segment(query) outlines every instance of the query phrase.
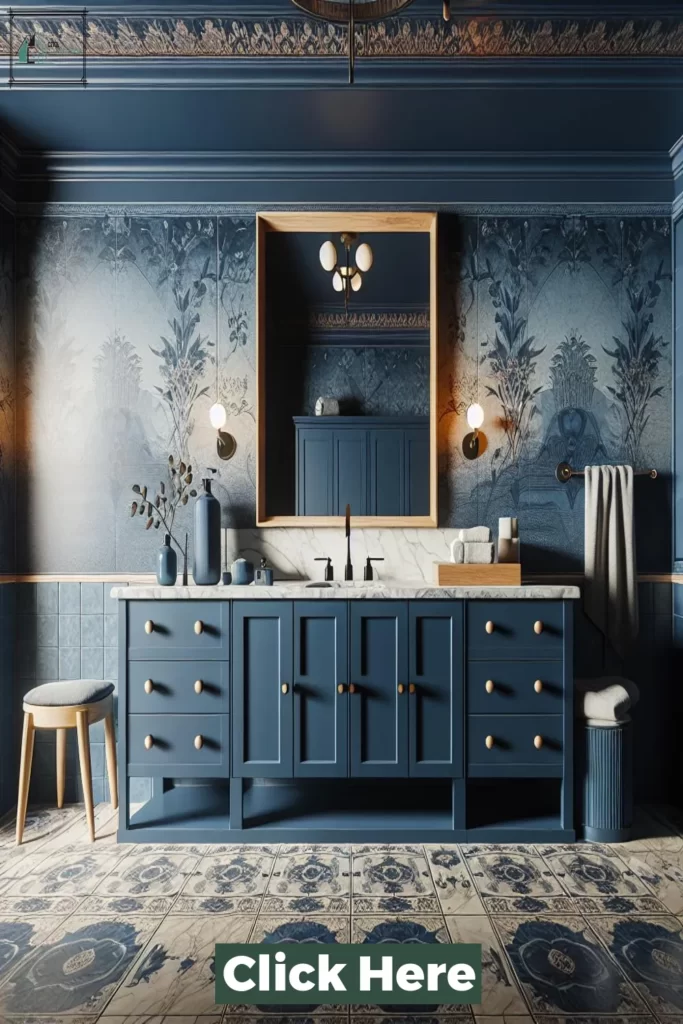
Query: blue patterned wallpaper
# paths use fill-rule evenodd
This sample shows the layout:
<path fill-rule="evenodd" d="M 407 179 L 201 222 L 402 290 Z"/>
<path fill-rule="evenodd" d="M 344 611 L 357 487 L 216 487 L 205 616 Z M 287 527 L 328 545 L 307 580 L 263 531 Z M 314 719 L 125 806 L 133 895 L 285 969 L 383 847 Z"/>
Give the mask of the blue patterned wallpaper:
<path fill-rule="evenodd" d="M 18 433 L 22 470 L 18 478 L 18 569 L 45 572 L 147 571 L 158 543 L 128 513 L 131 483 L 161 479 L 170 449 L 199 468 L 217 463 L 208 413 L 218 387 L 238 443 L 235 459 L 219 465 L 218 492 L 227 526 L 253 526 L 255 489 L 254 220 L 228 217 L 72 217 L 22 218 L 18 225 Z M 444 214 L 439 224 L 442 237 L 439 401 L 441 526 L 495 523 L 499 515 L 518 514 L 525 545 L 525 568 L 550 571 L 582 567 L 583 484 L 558 485 L 553 469 L 563 458 L 582 468 L 589 461 L 630 461 L 638 468 L 654 466 L 663 472 L 663 480 L 638 482 L 639 519 L 643 523 L 639 569 L 668 569 L 671 376 L 671 267 L 669 219 L 589 216 L 458 217 Z M 487 452 L 472 464 L 461 455 L 466 407 L 477 398 L 486 408 Z"/>

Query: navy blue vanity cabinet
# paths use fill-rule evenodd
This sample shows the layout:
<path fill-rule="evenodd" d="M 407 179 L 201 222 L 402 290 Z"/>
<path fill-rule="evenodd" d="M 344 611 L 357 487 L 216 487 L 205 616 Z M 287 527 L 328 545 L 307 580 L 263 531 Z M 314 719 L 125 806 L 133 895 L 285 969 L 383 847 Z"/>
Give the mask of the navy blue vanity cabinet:
<path fill-rule="evenodd" d="M 406 777 L 409 773 L 408 740 L 408 606 L 405 601 L 350 601 L 350 677 L 349 682 L 350 774 L 356 777 Z"/>
<path fill-rule="evenodd" d="M 313 778 L 344 777 L 348 775 L 348 609 L 345 601 L 318 601 L 294 602 L 294 664 L 293 677 L 294 777 Z"/>
<path fill-rule="evenodd" d="M 293 775 L 293 703 L 292 680 L 293 658 L 293 610 L 291 602 L 278 600 L 249 600 L 233 604 L 232 668 L 233 776 L 240 777 L 283 778 Z"/>
<path fill-rule="evenodd" d="M 464 609 L 463 602 L 437 601 L 409 602 L 409 645 L 410 649 L 408 681 L 409 707 L 409 771 L 411 777 L 462 777 L 464 770 L 463 758 L 464 706 L 463 684 L 464 672 Z"/>

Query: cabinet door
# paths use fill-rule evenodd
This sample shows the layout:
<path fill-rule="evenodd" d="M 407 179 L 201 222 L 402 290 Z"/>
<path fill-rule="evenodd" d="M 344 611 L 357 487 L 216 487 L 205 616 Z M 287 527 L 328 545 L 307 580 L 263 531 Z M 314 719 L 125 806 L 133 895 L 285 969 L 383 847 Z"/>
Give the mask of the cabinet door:
<path fill-rule="evenodd" d="M 347 504 L 351 505 L 352 515 L 367 515 L 367 431 L 363 429 L 335 429 L 334 434 L 334 514 L 343 516 Z"/>
<path fill-rule="evenodd" d="M 433 601 L 410 602 L 409 736 L 410 775 L 421 777 L 461 777 L 463 773 L 464 702 L 463 697 L 464 649 L 463 602 Z"/>
<path fill-rule="evenodd" d="M 406 777 L 408 773 L 408 690 L 407 681 L 408 659 L 408 603 L 387 601 L 351 601 L 350 605 L 351 627 L 351 645 L 350 683 L 356 690 L 349 696 L 350 734 L 350 767 L 352 776 L 379 777 Z M 400 685 L 404 692 L 397 692 Z"/>
<path fill-rule="evenodd" d="M 405 503 L 404 514 L 409 516 L 424 515 L 429 515 L 430 509 L 430 451 L 429 426 L 407 429 L 404 433 L 405 471 Z"/>
<path fill-rule="evenodd" d="M 348 775 L 348 657 L 347 602 L 317 600 L 294 603 L 294 775 L 300 777 L 344 777 Z"/>
<path fill-rule="evenodd" d="M 404 450 L 404 433 L 403 429 L 390 428 L 369 430 L 370 471 L 369 476 L 369 515 L 396 516 L 404 514 L 404 496 L 405 490 L 404 469 L 405 465 Z"/>
<path fill-rule="evenodd" d="M 250 600 L 233 604 L 233 774 L 238 777 L 291 777 L 293 764 L 292 757 L 292 606 L 290 602 L 275 600 Z"/>
<path fill-rule="evenodd" d="M 299 428 L 297 432 L 296 473 L 297 486 L 296 499 L 296 515 L 333 515 L 333 475 L 334 451 L 332 431 L 324 428 Z"/>

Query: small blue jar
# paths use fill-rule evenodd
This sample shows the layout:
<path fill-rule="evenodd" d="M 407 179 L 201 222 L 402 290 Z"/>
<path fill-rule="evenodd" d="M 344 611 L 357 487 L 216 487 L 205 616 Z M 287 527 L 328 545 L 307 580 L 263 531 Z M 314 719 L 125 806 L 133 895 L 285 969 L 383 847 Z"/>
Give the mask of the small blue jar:
<path fill-rule="evenodd" d="M 177 555 L 175 550 L 171 546 L 171 539 L 169 534 L 165 534 L 164 539 L 164 544 L 158 553 L 157 560 L 157 580 L 160 586 L 175 586 L 177 578 Z"/>
<path fill-rule="evenodd" d="M 244 558 L 238 558 L 233 562 L 231 567 L 232 579 L 232 585 L 247 585 L 253 582 L 254 578 L 254 568 L 253 564 Z"/>

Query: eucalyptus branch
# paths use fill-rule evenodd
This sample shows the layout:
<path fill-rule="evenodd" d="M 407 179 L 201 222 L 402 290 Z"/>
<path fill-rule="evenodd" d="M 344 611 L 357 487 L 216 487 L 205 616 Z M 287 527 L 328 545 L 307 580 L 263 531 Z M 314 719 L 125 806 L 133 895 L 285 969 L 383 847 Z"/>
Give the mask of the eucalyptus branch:
<path fill-rule="evenodd" d="M 168 462 L 171 496 L 167 494 L 166 484 L 162 481 L 153 499 L 146 485 L 133 484 L 132 489 L 135 496 L 130 507 L 130 516 L 146 516 L 145 528 L 148 530 L 153 527 L 157 529 L 162 525 L 181 554 L 186 558 L 187 550 L 187 539 L 184 546 L 179 542 L 173 531 L 176 512 L 179 507 L 187 505 L 189 498 L 197 496 L 197 492 L 191 485 L 193 480 L 192 467 L 181 460 L 176 467 L 174 456 L 169 455 Z"/>

